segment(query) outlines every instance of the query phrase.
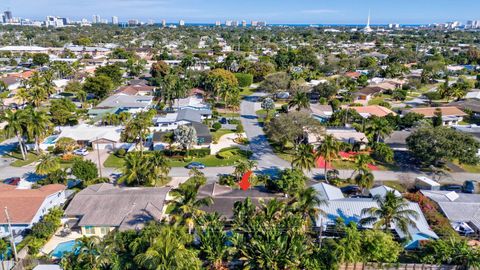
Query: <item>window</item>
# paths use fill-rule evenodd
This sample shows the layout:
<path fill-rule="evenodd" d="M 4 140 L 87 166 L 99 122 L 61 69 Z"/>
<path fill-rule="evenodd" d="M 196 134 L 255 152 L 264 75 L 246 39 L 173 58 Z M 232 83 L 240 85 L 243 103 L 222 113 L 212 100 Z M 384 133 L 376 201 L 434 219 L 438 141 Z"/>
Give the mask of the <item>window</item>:
<path fill-rule="evenodd" d="M 109 228 L 107 227 L 101 227 L 100 230 L 101 234 L 104 235 L 108 234 L 109 232 Z"/>
<path fill-rule="evenodd" d="M 88 234 L 95 234 L 95 228 L 92 226 L 85 226 L 85 233 Z"/>

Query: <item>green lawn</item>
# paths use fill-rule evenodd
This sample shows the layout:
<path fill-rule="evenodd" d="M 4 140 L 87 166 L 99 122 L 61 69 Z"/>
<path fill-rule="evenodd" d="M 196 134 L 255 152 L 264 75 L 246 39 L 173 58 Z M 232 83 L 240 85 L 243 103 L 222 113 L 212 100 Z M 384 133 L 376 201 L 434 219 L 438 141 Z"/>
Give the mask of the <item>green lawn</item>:
<path fill-rule="evenodd" d="M 402 184 L 397 181 L 381 181 L 381 184 L 389 187 L 399 191 L 401 193 L 403 193 L 407 191 L 406 187 L 402 185 Z"/>
<path fill-rule="evenodd" d="M 253 89 L 249 87 L 243 87 L 245 88 L 241 88 L 241 90 L 240 95 L 243 96 L 249 96 L 253 94 L 254 92 L 255 94 L 255 89 Z"/>
<path fill-rule="evenodd" d="M 220 117 L 231 118 L 235 118 L 240 117 L 240 113 L 232 113 L 228 112 L 230 113 L 219 113 L 219 117 L 222 118 Z"/>
<path fill-rule="evenodd" d="M 25 160 L 22 159 L 22 155 L 18 152 L 12 152 L 9 154 L 5 155 L 5 157 L 17 159 L 10 164 L 13 167 L 22 167 L 30 164 L 35 162 L 39 160 L 40 156 L 39 157 L 36 153 L 28 152 Z"/>
<path fill-rule="evenodd" d="M 251 154 L 251 152 L 245 151 L 238 149 L 231 150 L 233 153 L 232 157 L 227 159 L 221 159 L 214 155 L 210 155 L 202 158 L 194 158 L 190 161 L 186 162 L 186 161 L 170 159 L 170 167 L 184 167 L 191 162 L 199 162 L 203 164 L 208 167 L 215 167 L 230 166 L 234 165 L 238 161 L 247 159 Z M 124 162 L 123 158 L 120 158 L 113 154 L 111 154 L 104 163 L 104 166 L 108 168 L 119 168 L 123 167 Z"/>
<path fill-rule="evenodd" d="M 227 134 L 234 133 L 234 131 L 226 129 L 220 129 L 214 132 L 211 132 L 212 137 L 213 141 L 218 141 L 222 136 Z"/>
<path fill-rule="evenodd" d="M 459 164 L 458 161 L 455 161 L 454 164 L 458 166 L 464 170 L 469 173 L 480 173 L 480 165 L 475 165 Z"/>

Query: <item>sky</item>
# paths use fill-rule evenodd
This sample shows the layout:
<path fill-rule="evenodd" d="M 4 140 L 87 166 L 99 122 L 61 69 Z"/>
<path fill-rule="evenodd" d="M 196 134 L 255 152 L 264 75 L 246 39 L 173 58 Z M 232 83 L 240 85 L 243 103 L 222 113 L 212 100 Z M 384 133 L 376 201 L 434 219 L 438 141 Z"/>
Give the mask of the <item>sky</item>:
<path fill-rule="evenodd" d="M 12 10 L 14 17 L 30 18 L 44 20 L 47 15 L 66 17 L 77 20 L 84 18 L 92 21 L 92 15 L 97 14 L 110 21 L 112 16 L 118 16 L 121 22 L 136 18 L 145 21 L 152 19 L 157 22 L 165 19 L 169 22 L 176 22 L 181 19 L 187 22 L 206 23 L 212 23 L 217 20 L 224 21 L 228 19 L 249 21 L 254 20 L 267 21 L 267 23 L 330 24 L 365 24 L 370 9 L 373 24 L 399 23 L 404 24 L 421 24 L 451 21 L 460 21 L 464 22 L 471 19 L 480 19 L 480 1 L 476 0 L 335 0 L 242 0 L 238 1 L 226 0 L 1 0 L 0 8 Z"/>

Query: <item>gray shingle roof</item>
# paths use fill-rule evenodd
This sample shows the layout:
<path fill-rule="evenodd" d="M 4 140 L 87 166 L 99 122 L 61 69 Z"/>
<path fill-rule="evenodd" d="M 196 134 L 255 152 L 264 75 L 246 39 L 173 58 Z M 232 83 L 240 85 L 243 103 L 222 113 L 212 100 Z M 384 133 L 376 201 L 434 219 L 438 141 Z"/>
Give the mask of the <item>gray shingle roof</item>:
<path fill-rule="evenodd" d="M 171 188 L 166 187 L 156 188 L 120 188 L 110 184 L 96 184 L 88 187 L 77 194 L 66 209 L 65 214 L 68 216 L 75 216 L 80 217 L 78 226 L 94 226 L 117 227 L 121 230 L 140 228 L 147 222 L 151 220 L 160 220 L 163 215 L 163 208 L 166 197 Z"/>

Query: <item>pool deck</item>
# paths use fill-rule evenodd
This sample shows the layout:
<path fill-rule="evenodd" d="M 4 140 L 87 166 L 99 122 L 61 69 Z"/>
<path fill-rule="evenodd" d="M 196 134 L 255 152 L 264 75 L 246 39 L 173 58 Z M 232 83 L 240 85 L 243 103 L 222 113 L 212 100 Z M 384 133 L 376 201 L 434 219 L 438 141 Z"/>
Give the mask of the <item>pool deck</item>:
<path fill-rule="evenodd" d="M 82 235 L 76 232 L 72 231 L 68 236 L 64 237 L 57 236 L 60 232 L 62 228 L 61 228 L 59 229 L 58 229 L 54 236 L 46 243 L 42 249 L 41 248 L 40 254 L 45 255 L 50 254 L 59 244 L 73 240 L 75 240 L 82 237 Z"/>

